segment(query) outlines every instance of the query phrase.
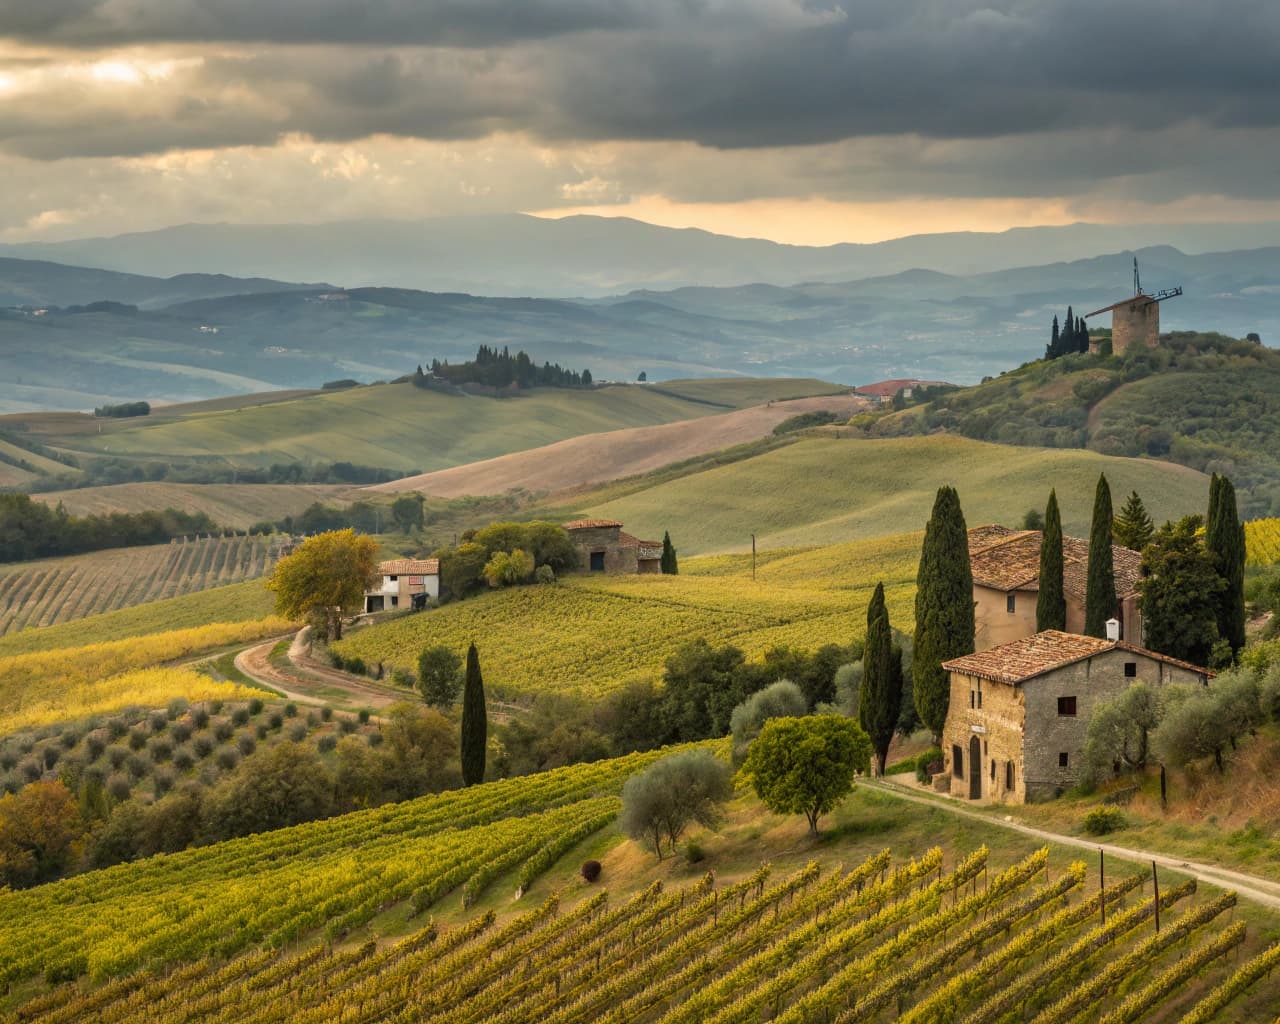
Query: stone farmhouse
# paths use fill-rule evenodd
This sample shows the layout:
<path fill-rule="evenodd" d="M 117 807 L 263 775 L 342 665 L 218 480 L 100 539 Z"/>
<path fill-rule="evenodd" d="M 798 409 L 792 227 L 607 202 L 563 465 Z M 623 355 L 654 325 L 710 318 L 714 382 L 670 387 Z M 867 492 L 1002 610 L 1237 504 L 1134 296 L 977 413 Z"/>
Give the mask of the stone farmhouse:
<path fill-rule="evenodd" d="M 969 546 L 975 607 L 975 649 L 981 651 L 1033 635 L 1036 631 L 1036 609 L 1042 532 L 1020 531 L 997 525 L 979 526 L 969 531 Z M 1118 602 L 1113 615 L 1120 623 L 1120 638 L 1140 644 L 1143 636 L 1137 586 L 1141 576 L 1141 555 L 1129 549 L 1114 545 L 1112 551 Z M 1064 586 L 1067 609 L 1066 630 L 1071 633 L 1084 632 L 1088 555 L 1088 541 L 1063 536 Z"/>
<path fill-rule="evenodd" d="M 1098 702 L 1115 698 L 1134 683 L 1207 685 L 1212 675 L 1208 670 L 1116 640 L 1106 640 L 1056 631 L 1045 631 L 943 663 L 950 676 L 950 704 L 943 732 L 944 773 L 934 783 L 963 799 L 1017 803 L 1051 798 L 1077 783 L 1089 719 Z"/>
<path fill-rule="evenodd" d="M 364 612 L 369 613 L 400 608 L 423 608 L 429 599 L 439 599 L 440 590 L 439 561 L 435 559 L 396 559 L 380 563 L 374 586 L 364 594 Z"/>
<path fill-rule="evenodd" d="M 562 524 L 579 554 L 581 570 L 585 571 L 618 574 L 656 574 L 661 572 L 662 542 L 640 540 L 624 532 L 622 522 L 600 519 L 585 519 Z"/>

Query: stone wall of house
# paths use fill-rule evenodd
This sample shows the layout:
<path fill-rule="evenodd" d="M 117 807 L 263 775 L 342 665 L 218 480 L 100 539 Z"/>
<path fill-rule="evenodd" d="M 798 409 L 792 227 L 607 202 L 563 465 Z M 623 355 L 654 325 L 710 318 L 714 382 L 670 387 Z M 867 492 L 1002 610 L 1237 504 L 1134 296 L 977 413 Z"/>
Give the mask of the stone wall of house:
<path fill-rule="evenodd" d="M 1025 794 L 1027 799 L 1048 799 L 1078 783 L 1088 723 L 1097 703 L 1115 698 L 1134 683 L 1143 682 L 1156 687 L 1173 684 L 1200 685 L 1202 680 L 1197 674 L 1144 655 L 1122 650 L 1112 650 L 1032 679 L 1017 688 L 1022 691 L 1025 708 L 1026 740 L 1023 758 L 1025 766 Z M 1075 716 L 1059 714 L 1059 697 L 1075 697 Z M 1132 675 L 1126 675 L 1126 665 L 1132 665 Z M 1063 767 L 1059 761 L 1065 753 L 1067 763 Z"/>
<path fill-rule="evenodd" d="M 590 572 L 591 556 L 592 552 L 603 552 L 605 556 L 604 573 L 637 573 L 637 548 L 621 546 L 620 527 L 595 527 L 569 530 L 569 538 L 578 550 L 580 559 L 579 572 Z"/>
<path fill-rule="evenodd" d="M 1159 303 L 1144 298 L 1116 306 L 1112 312 L 1112 347 L 1114 355 L 1123 355 L 1129 347 L 1157 347 L 1159 340 Z"/>
<path fill-rule="evenodd" d="M 1036 632 L 1036 604 L 1037 594 L 1033 591 L 1015 591 L 1011 594 L 976 584 L 973 589 L 975 605 L 975 650 L 980 651 L 1032 635 Z M 1008 611 L 1008 599 L 1011 595 L 1014 600 L 1014 612 Z"/>
<path fill-rule="evenodd" d="M 1023 802 L 1025 798 L 1023 763 L 1023 739 L 1026 710 L 1023 705 L 1023 694 L 1018 687 L 951 672 L 950 704 L 942 738 L 945 770 L 949 777 L 951 795 L 970 799 L 973 772 L 977 772 L 981 800 Z M 976 764 L 973 755 L 975 737 L 978 742 Z M 1010 764 L 1013 784 L 1010 788 Z"/>

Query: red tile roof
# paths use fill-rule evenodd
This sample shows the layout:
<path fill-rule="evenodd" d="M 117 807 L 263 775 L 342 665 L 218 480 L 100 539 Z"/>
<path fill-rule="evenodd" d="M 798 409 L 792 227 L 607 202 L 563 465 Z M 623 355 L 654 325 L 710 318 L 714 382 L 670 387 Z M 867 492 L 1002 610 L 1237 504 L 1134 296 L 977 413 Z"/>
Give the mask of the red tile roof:
<path fill-rule="evenodd" d="M 613 528 L 621 528 L 623 524 L 617 521 L 602 519 L 585 519 L 568 522 L 563 524 L 563 528 L 569 531 L 584 529 Z"/>
<path fill-rule="evenodd" d="M 969 531 L 970 560 L 975 584 L 1006 592 L 1017 590 L 1037 591 L 1042 532 L 1038 531 L 1017 531 L 998 525 L 979 526 Z M 1064 588 L 1068 597 L 1084 600 L 1087 577 L 1088 542 L 1078 538 L 1063 536 L 1064 567 Z M 1141 555 L 1127 548 L 1113 544 L 1112 550 L 1117 598 L 1122 600 L 1137 593 L 1137 585 L 1141 577 Z"/>
<path fill-rule="evenodd" d="M 1112 650 L 1122 650 L 1153 659 L 1206 676 L 1213 676 L 1204 668 L 1126 643 L 1049 630 L 1002 645 L 945 662 L 941 666 L 948 671 L 1014 685 L 1022 683 L 1051 671 Z"/>
<path fill-rule="evenodd" d="M 403 558 L 381 562 L 379 566 L 379 572 L 383 575 L 439 575 L 439 559 L 407 559 Z"/>

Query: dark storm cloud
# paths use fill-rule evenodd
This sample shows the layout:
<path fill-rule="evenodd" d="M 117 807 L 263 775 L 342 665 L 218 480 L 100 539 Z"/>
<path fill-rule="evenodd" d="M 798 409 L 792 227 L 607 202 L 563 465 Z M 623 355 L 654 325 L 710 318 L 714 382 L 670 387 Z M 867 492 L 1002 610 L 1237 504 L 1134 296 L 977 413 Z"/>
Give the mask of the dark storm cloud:
<path fill-rule="evenodd" d="M 267 142 L 291 131 L 340 142 L 379 133 L 427 139 L 464 139 L 511 130 L 544 140 L 679 140 L 725 149 L 811 145 L 878 136 L 913 135 L 942 140 L 1049 136 L 1071 131 L 1132 132 L 1135 148 L 1146 134 L 1182 124 L 1197 125 L 1205 142 L 1216 128 L 1271 128 L 1280 117 L 1280 5 L 1240 0 L 1209 5 L 1150 0 L 1001 0 L 985 6 L 972 0 L 872 0 L 826 4 L 815 0 L 324 0 L 0 0 L 0 29 L 19 39 L 74 46 L 181 43 L 187 55 L 218 45 L 198 67 L 131 90 L 68 95 L 59 83 L 0 104 L 0 147 L 41 158 Z"/>

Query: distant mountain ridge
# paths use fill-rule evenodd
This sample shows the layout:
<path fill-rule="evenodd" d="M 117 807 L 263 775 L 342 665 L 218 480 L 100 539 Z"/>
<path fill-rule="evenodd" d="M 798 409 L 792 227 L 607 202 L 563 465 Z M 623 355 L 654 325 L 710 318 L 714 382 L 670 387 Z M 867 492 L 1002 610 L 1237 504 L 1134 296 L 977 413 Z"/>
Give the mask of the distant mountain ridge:
<path fill-rule="evenodd" d="M 691 285 L 724 287 L 760 282 L 779 284 L 851 281 L 921 268 L 959 276 L 1073 259 L 1164 243 L 1192 253 L 1280 244 L 1280 224 L 1107 225 L 1089 224 L 1017 228 L 998 233 L 956 232 L 910 236 L 876 243 L 802 246 L 719 235 L 698 229 L 672 229 L 625 218 L 574 216 L 556 220 L 517 214 L 488 216 L 442 217 L 413 222 L 365 220 L 332 223 L 263 225 L 191 224 L 106 238 L 0 245 L 0 255 L 47 260 L 146 275 L 166 276 L 173 268 L 289 280 L 329 281 L 341 287 L 386 286 L 487 295 L 535 295 L 547 297 L 599 297 L 642 289 L 667 290 Z"/>

